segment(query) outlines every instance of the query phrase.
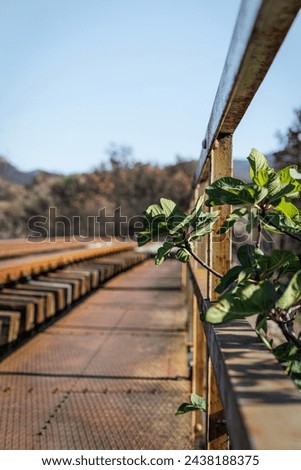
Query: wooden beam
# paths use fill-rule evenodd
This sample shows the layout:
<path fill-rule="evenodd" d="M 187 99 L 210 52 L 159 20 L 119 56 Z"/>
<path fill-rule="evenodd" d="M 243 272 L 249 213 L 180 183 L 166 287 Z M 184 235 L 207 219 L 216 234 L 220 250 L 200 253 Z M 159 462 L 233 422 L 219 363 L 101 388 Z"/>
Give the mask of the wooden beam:
<path fill-rule="evenodd" d="M 220 211 L 220 216 L 217 224 L 216 224 L 214 233 L 210 234 L 209 239 L 209 253 L 210 265 L 214 270 L 223 275 L 231 268 L 232 244 L 229 233 L 221 235 L 217 235 L 216 231 L 224 222 L 231 212 L 231 206 L 227 205 L 223 205 L 212 208 Z M 220 135 L 218 139 L 215 142 L 211 157 L 211 174 L 210 181 L 212 182 L 224 176 L 232 176 L 233 172 L 232 153 L 232 135 Z M 218 298 L 215 289 L 219 282 L 219 278 L 210 273 L 209 278 L 209 297 L 212 302 Z"/>

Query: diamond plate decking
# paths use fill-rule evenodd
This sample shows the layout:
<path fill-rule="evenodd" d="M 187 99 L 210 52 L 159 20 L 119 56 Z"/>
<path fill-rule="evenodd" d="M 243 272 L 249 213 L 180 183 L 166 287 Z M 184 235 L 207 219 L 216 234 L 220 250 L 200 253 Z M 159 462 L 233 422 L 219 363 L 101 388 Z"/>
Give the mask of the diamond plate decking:
<path fill-rule="evenodd" d="M 32 339 L 0 363 L 0 449 L 192 449 L 191 430 L 191 414 L 175 417 L 175 412 L 179 404 L 189 399 L 190 389 L 186 349 L 186 315 L 180 285 L 180 267 L 172 260 L 157 269 L 151 260 L 113 279 L 72 310 L 69 314 Z"/>

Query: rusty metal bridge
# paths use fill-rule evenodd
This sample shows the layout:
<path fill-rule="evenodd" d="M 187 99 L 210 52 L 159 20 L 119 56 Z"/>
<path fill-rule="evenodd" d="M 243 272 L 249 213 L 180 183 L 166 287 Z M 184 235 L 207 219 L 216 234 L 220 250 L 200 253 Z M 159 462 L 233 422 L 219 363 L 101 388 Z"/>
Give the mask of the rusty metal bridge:
<path fill-rule="evenodd" d="M 216 276 L 204 272 L 192 261 L 184 273 L 172 259 L 158 270 L 146 255 L 135 251 L 133 243 L 81 247 L 70 245 L 67 251 L 64 244 L 37 246 L 12 242 L 2 242 L 0 268 L 0 346 L 2 355 L 0 365 L 0 449 L 185 449 L 202 448 L 211 450 L 244 449 L 301 449 L 301 395 L 273 356 L 259 341 L 251 325 L 246 320 L 217 327 L 201 323 L 199 313 L 204 303 L 215 301 Z M 232 176 L 232 142 L 235 131 L 270 67 L 301 7 L 301 0 L 243 0 L 207 129 L 194 181 L 192 205 L 210 182 L 222 176 Z M 224 272 L 230 267 L 232 258 L 230 240 L 224 237 L 219 240 L 218 250 L 214 249 L 211 235 L 197 247 L 197 255 L 218 272 Z M 188 400 L 191 391 L 207 397 L 207 413 L 175 417 L 174 413 L 181 402 Z M 228 212 L 222 207 L 222 217 L 226 219 Z"/>
<path fill-rule="evenodd" d="M 188 400 L 191 386 L 187 356 L 187 315 L 181 287 L 181 273 L 176 262 L 171 261 L 162 269 L 155 268 L 153 260 L 148 260 L 145 254 L 135 252 L 129 244 L 100 249 L 96 258 L 78 261 L 79 254 L 85 250 L 76 249 L 57 252 L 52 255 L 61 268 L 45 272 L 45 263 L 51 254 L 17 258 L 10 273 L 16 278 L 17 266 L 31 266 L 35 273 L 8 284 L 0 291 L 2 359 L 0 366 L 0 449 L 191 449 L 193 445 L 191 434 L 191 416 L 176 417 L 175 412 L 180 403 Z M 85 258 L 95 253 L 86 247 Z M 57 249 L 63 248 L 64 244 L 57 244 Z M 76 260 L 70 265 L 70 257 Z M 65 266 L 60 266 L 63 258 Z"/>

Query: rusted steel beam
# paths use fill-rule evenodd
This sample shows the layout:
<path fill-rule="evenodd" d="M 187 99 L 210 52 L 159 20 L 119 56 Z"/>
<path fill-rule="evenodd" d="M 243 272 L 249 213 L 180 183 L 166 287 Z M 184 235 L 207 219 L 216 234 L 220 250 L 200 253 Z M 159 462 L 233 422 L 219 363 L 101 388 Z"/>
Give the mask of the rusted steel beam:
<path fill-rule="evenodd" d="M 19 289 L 26 289 L 30 292 L 34 292 L 38 291 L 45 294 L 49 293 L 54 295 L 55 303 L 55 311 L 60 312 L 66 308 L 66 303 L 64 289 L 56 286 L 50 285 L 50 283 L 43 283 L 36 281 L 31 281 L 26 283 L 21 283 L 14 286 L 14 288 Z"/>
<path fill-rule="evenodd" d="M 54 282 L 65 283 L 71 286 L 72 294 L 72 301 L 78 300 L 80 298 L 81 294 L 81 284 L 79 280 L 71 279 L 62 275 L 58 273 L 47 273 L 47 275 L 45 276 L 39 276 L 38 280 L 44 281 L 47 282 Z"/>
<path fill-rule="evenodd" d="M 220 133 L 232 134 L 238 125 L 267 73 L 291 26 L 301 7 L 301 0 L 243 0 L 241 6 L 223 71 L 213 106 L 194 180 L 194 186 L 199 182 L 206 161 L 211 152 L 215 140 Z"/>
<path fill-rule="evenodd" d="M 0 346 L 7 345 L 12 342 L 16 340 L 19 333 L 20 327 L 20 318 L 21 314 L 18 312 L 1 310 L 0 313 Z"/>
<path fill-rule="evenodd" d="M 18 259 L 8 260 L 0 262 L 0 284 L 4 284 L 11 281 L 15 281 L 23 277 L 30 276 L 48 271 L 51 269 L 56 269 L 75 262 L 81 262 L 98 257 L 103 256 L 110 255 L 133 249 L 137 245 L 133 242 L 125 243 L 117 243 L 113 245 L 96 248 L 90 248 L 75 250 L 68 250 L 55 254 L 50 254 L 42 256 L 35 256 L 25 257 Z"/>
<path fill-rule="evenodd" d="M 55 313 L 55 297 L 53 293 L 49 292 L 42 292 L 37 290 L 35 291 L 31 290 L 25 285 L 24 285 L 22 290 L 19 286 L 14 286 L 14 288 L 5 288 L 1 290 L 1 293 L 6 294 L 19 295 L 27 297 L 36 297 L 43 298 L 45 301 L 45 317 L 47 318 L 53 316 Z"/>
<path fill-rule="evenodd" d="M 36 241 L 36 242 L 19 239 L 0 240 L 0 260 L 9 259 L 32 254 L 56 252 L 61 251 L 68 249 L 82 249 L 89 245 L 89 241 L 83 242 L 74 240 L 66 241 L 62 238 L 58 238 L 55 240 L 51 240 Z M 90 244 L 94 241 L 90 240 Z"/>
<path fill-rule="evenodd" d="M 82 253 L 76 252 L 81 257 L 75 256 L 76 265 L 69 265 L 64 269 L 32 276 L 34 280 L 23 279 L 23 282 L 13 283 L 7 287 L 0 286 L 0 341 L 1 351 L 19 335 L 16 331 L 16 318 L 12 315 L 7 315 L 7 311 L 19 312 L 20 322 L 19 332 L 24 340 L 27 332 L 32 334 L 32 330 L 47 327 L 49 318 L 71 306 L 76 301 L 90 292 L 92 288 L 96 289 L 99 285 L 113 276 L 147 259 L 147 253 L 137 253 L 132 250 L 124 252 L 124 244 L 117 252 L 115 248 L 96 250 L 86 250 Z M 60 253 L 66 260 L 66 254 L 69 258 L 70 251 Z M 51 258 L 51 263 L 58 260 L 56 256 Z M 14 266 L 22 261 L 13 260 Z M 93 254 L 93 268 L 90 260 Z M 48 257 L 42 263 L 49 261 Z M 33 272 L 36 274 L 36 265 Z M 128 250 L 130 245 L 126 244 Z M 4 266 L 8 266 L 7 261 Z M 5 312 L 4 317 L 1 312 Z"/>
<path fill-rule="evenodd" d="M 34 328 L 35 316 L 35 311 L 34 304 L 24 300 L 8 300 L 0 298 L 0 311 L 4 311 L 19 312 L 20 314 L 20 333 L 29 332 Z"/>
<path fill-rule="evenodd" d="M 44 298 L 32 296 L 28 296 L 19 294 L 17 290 L 14 294 L 4 293 L 1 290 L 0 295 L 0 301 L 21 301 L 26 303 L 33 304 L 34 308 L 34 324 L 37 325 L 43 323 L 46 317 L 46 312 L 45 314 L 46 309 L 45 305 L 46 303 Z"/>

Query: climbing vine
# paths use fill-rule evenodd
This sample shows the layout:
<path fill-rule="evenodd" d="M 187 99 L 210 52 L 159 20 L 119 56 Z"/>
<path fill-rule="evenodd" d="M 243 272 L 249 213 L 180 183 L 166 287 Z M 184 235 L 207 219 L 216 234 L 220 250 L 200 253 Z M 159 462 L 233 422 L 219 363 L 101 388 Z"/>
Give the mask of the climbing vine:
<path fill-rule="evenodd" d="M 202 266 L 220 279 L 215 291 L 220 295 L 218 300 L 202 313 L 202 320 L 214 324 L 224 323 L 256 314 L 256 326 L 258 334 L 285 367 L 297 385 L 301 388 L 301 337 L 296 331 L 296 319 L 301 307 L 301 266 L 300 257 L 291 251 L 275 249 L 268 253 L 264 251 L 264 233 L 272 232 L 301 241 L 301 214 L 294 202 L 301 197 L 301 174 L 296 166 L 290 165 L 276 172 L 258 150 L 252 149 L 248 158 L 250 169 L 251 183 L 232 177 L 223 177 L 213 182 L 199 198 L 189 214 L 184 213 L 172 200 L 161 198 L 160 203 L 149 206 L 144 213 L 144 229 L 138 234 L 137 245 L 142 246 L 154 240 L 163 240 L 155 257 L 155 262 L 158 266 L 173 253 L 180 262 L 187 263 L 192 257 Z M 247 233 L 256 235 L 254 241 L 240 246 L 237 252 L 238 263 L 225 273 L 217 272 L 198 256 L 195 249 L 195 243 L 215 230 L 221 214 L 215 208 L 223 205 L 231 206 L 231 213 L 217 230 L 218 235 L 227 234 L 241 219 L 245 220 Z M 285 341 L 280 345 L 273 347 L 273 338 L 267 338 L 268 321 L 276 323 L 282 331 Z"/>

